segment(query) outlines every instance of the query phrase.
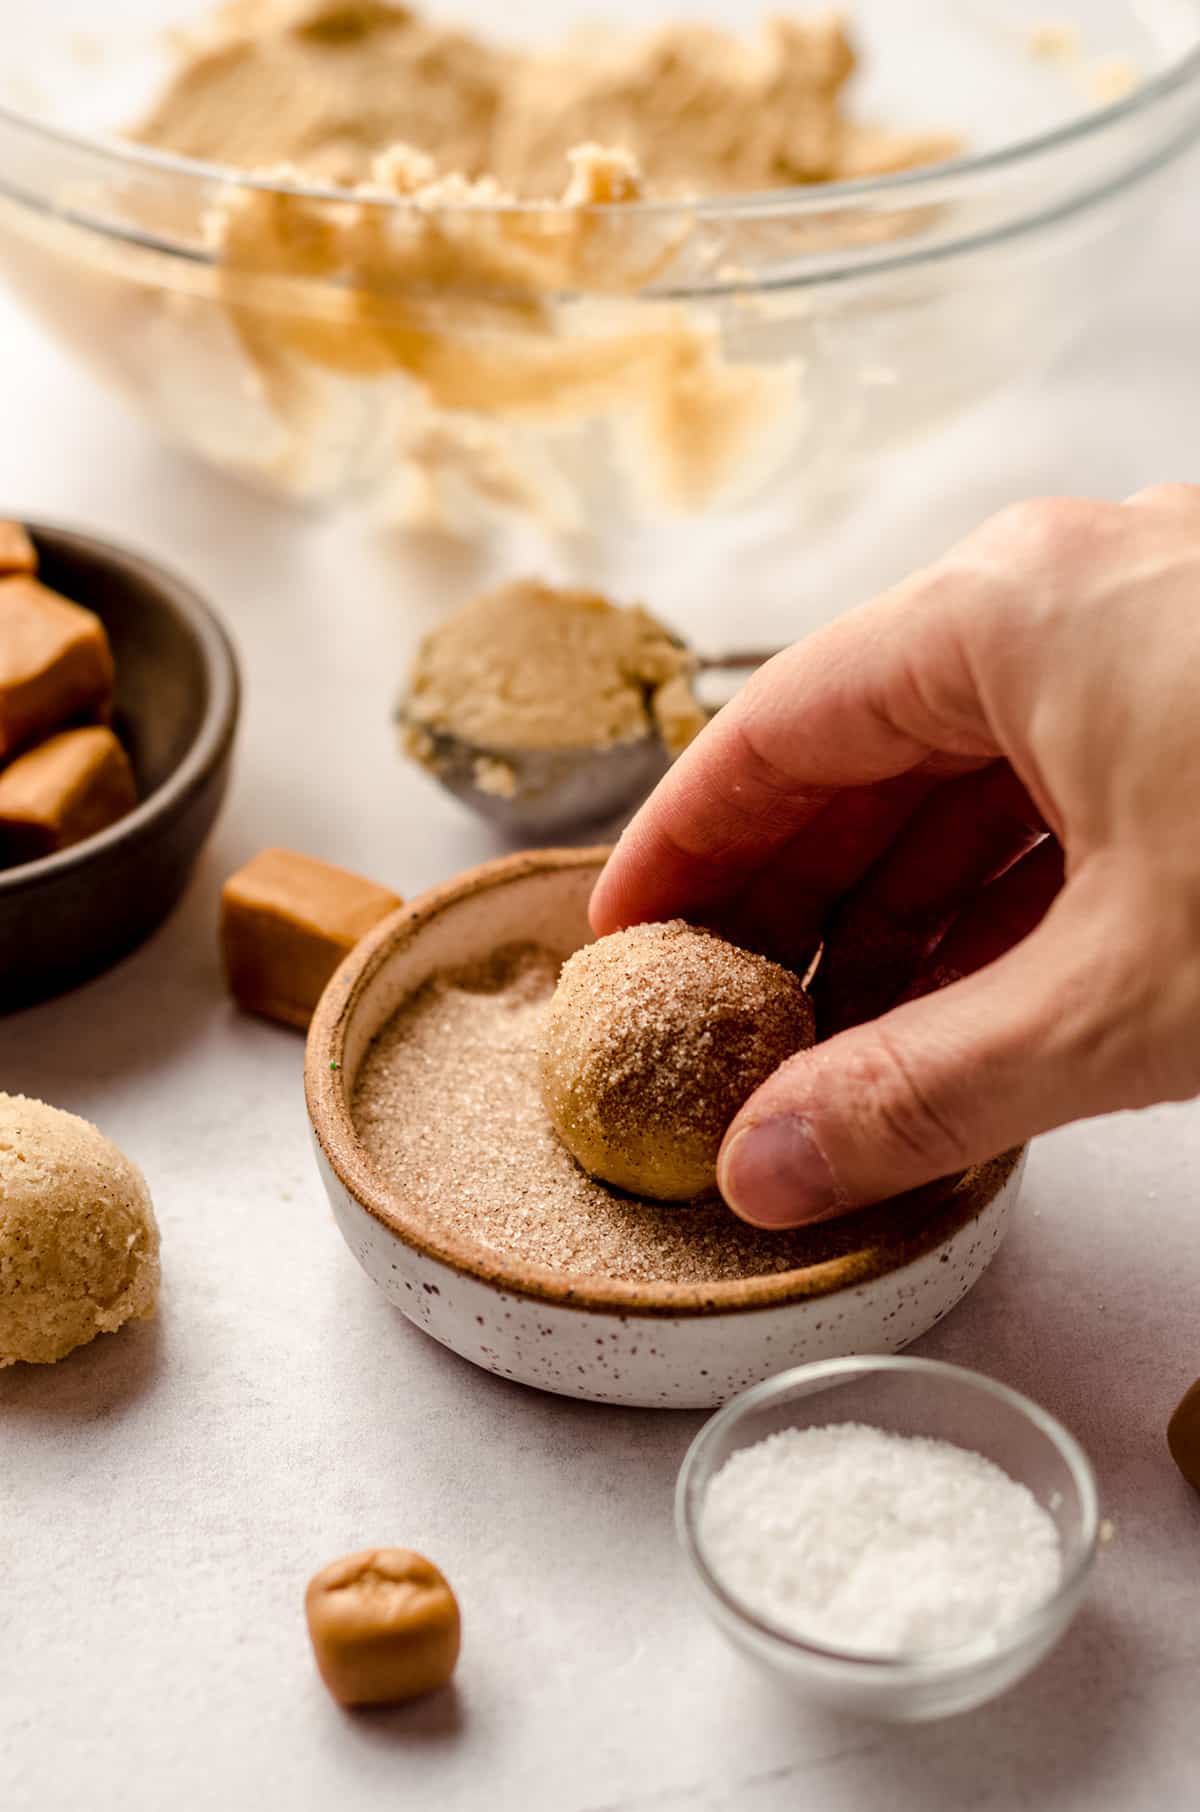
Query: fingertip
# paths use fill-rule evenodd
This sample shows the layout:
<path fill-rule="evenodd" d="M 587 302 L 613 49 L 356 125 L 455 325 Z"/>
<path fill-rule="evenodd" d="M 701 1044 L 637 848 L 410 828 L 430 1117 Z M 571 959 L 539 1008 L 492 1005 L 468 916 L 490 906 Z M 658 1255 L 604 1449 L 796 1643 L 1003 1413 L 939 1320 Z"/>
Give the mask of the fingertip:
<path fill-rule="evenodd" d="M 627 825 L 610 852 L 593 889 L 588 908 L 589 924 L 598 937 L 640 922 L 670 915 L 662 910 L 662 885 L 666 863 L 651 831 L 643 820 L 644 807 Z"/>
<path fill-rule="evenodd" d="M 718 1156 L 718 1186 L 725 1202 L 741 1220 L 758 1229 L 776 1231 L 799 1227 L 835 1217 L 851 1207 L 817 1141 L 810 1121 L 798 1115 L 782 1115 L 743 1126 L 734 1123 Z"/>
<path fill-rule="evenodd" d="M 614 875 L 613 863 L 619 858 L 619 844 L 610 855 L 593 888 L 588 904 L 588 921 L 593 932 L 598 938 L 623 928 L 628 921 L 620 912 L 619 877 Z"/>
<path fill-rule="evenodd" d="M 590 929 L 596 937 L 604 936 L 613 927 L 608 922 L 605 897 L 603 891 L 604 880 L 602 871 L 600 878 L 596 882 L 589 900 L 587 913 Z"/>

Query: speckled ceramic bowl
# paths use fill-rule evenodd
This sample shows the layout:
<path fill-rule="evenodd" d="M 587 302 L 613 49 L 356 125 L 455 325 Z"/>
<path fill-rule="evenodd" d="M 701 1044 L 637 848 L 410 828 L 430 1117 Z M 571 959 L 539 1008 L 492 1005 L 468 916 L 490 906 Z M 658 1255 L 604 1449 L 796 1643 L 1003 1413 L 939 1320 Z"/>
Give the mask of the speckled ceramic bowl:
<path fill-rule="evenodd" d="M 329 985 L 311 1024 L 306 1059 L 306 1091 L 319 1165 L 339 1227 L 356 1258 L 394 1304 L 433 1337 L 489 1371 L 544 1389 L 591 1400 L 646 1406 L 709 1407 L 786 1366 L 855 1352 L 895 1351 L 927 1330 L 953 1307 L 978 1279 L 1000 1245 L 1019 1186 L 1021 1154 L 1011 1153 L 961 1176 L 804 1234 L 796 1267 L 705 1284 L 649 1283 L 550 1271 L 436 1228 L 379 1173 L 356 1135 L 350 1105 L 356 1078 L 370 1042 L 399 1004 L 435 972 L 481 959 L 502 944 L 532 940 L 566 956 L 589 939 L 586 906 L 605 850 L 535 851 L 486 864 L 426 893 L 386 920 L 352 952 Z"/>

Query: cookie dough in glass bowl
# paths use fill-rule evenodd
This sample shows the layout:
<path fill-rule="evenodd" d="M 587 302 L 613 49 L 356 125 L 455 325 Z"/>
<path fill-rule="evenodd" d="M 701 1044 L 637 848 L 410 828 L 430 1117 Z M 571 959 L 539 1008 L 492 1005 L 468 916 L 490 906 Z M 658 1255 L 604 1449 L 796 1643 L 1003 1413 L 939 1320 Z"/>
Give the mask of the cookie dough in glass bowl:
<path fill-rule="evenodd" d="M 842 32 L 804 12 L 772 25 L 729 3 L 607 4 L 602 30 L 579 37 L 594 8 L 532 3 L 505 20 L 483 7 L 425 5 L 419 17 L 360 0 L 235 0 L 219 21 L 171 0 L 52 0 L 38 9 L 0 2 L 0 272 L 74 354 L 117 386 L 167 437 L 262 488 L 315 501 L 368 492 L 401 519 L 460 527 L 495 514 L 560 529 L 744 513 L 765 496 L 801 503 L 851 487 L 872 461 L 1043 361 L 1098 300 L 1149 203 L 1152 176 L 1169 167 L 1200 129 L 1200 2 L 1092 3 L 1050 30 L 1040 4 L 855 0 Z"/>

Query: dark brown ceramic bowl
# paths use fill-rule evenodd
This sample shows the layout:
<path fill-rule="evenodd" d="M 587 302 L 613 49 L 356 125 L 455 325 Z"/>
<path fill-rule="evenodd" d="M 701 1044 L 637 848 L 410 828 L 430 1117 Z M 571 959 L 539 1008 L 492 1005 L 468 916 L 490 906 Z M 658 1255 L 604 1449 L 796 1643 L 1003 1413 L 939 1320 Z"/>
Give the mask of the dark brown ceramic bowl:
<path fill-rule="evenodd" d="M 49 525 L 29 523 L 44 583 L 99 614 L 109 635 L 116 665 L 115 729 L 127 749 L 137 778 L 140 804 L 120 822 L 59 854 L 0 871 L 0 1012 L 61 992 L 106 967 L 138 945 L 164 918 L 181 895 L 225 793 L 239 705 L 239 683 L 234 653 L 225 631 L 202 599 L 186 583 L 153 563 L 96 538 Z"/>

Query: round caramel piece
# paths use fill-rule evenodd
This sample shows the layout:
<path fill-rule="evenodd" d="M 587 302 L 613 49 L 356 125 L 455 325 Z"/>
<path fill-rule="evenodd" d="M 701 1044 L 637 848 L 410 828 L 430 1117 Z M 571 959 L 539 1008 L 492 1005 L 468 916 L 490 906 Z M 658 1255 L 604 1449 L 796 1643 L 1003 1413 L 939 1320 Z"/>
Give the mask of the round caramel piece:
<path fill-rule="evenodd" d="M 348 1706 L 399 1702 L 432 1691 L 449 1682 L 460 1650 L 460 1613 L 454 1593 L 437 1567 L 419 1553 L 401 1548 L 378 1548 L 351 1554 L 331 1563 L 314 1576 L 306 1589 L 306 1616 L 315 1659 L 325 1685 L 337 1700 Z"/>
<path fill-rule="evenodd" d="M 547 1013 L 538 1056 L 544 1105 L 563 1143 L 588 1174 L 637 1196 L 676 1202 L 695 1200 L 715 1187 L 717 1153 L 726 1129 L 747 1098 L 788 1057 L 813 1043 L 814 1023 L 810 1001 L 794 974 L 709 932 L 675 921 L 631 927 L 583 947 L 566 961 Z"/>

